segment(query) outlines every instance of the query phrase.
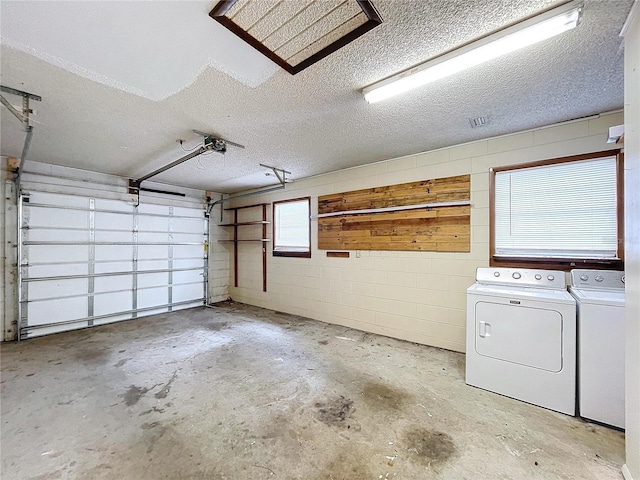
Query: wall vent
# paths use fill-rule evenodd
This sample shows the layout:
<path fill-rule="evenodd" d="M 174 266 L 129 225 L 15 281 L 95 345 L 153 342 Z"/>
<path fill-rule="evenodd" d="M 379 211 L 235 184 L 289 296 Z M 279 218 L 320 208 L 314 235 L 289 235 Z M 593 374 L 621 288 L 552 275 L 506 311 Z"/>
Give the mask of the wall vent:
<path fill-rule="evenodd" d="M 472 128 L 476 128 L 481 127 L 488 125 L 491 121 L 491 117 L 489 116 L 484 115 L 477 117 L 468 119 Z"/>

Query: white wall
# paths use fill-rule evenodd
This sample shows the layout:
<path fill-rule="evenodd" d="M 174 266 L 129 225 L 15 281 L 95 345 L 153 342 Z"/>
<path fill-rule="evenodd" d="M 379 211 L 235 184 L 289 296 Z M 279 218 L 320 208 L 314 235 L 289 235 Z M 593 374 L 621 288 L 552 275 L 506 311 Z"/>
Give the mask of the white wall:
<path fill-rule="evenodd" d="M 606 142 L 608 126 L 623 124 L 623 113 L 615 112 L 601 116 L 442 149 L 296 181 L 277 193 L 244 199 L 233 206 L 305 196 L 312 196 L 312 213 L 317 213 L 317 199 L 319 195 L 455 175 L 471 173 L 472 214 L 471 219 L 471 253 L 362 251 L 359 259 L 354 251 L 349 259 L 326 258 L 325 251 L 317 251 L 317 221 L 312 222 L 312 259 L 268 257 L 268 292 L 262 292 L 260 251 L 256 244 L 240 245 L 239 288 L 234 288 L 231 276 L 229 292 L 233 300 L 420 343 L 460 351 L 465 349 L 466 288 L 473 283 L 476 268 L 489 265 L 489 168 L 551 158 L 612 149 Z M 227 249 L 219 243 L 216 250 Z"/>
<path fill-rule="evenodd" d="M 625 238 L 626 302 L 627 325 L 626 330 L 626 464 L 623 470 L 626 480 L 640 480 L 640 9 L 637 0 L 630 15 L 624 40 L 625 44 L 625 134 L 626 141 L 625 152 Z"/>

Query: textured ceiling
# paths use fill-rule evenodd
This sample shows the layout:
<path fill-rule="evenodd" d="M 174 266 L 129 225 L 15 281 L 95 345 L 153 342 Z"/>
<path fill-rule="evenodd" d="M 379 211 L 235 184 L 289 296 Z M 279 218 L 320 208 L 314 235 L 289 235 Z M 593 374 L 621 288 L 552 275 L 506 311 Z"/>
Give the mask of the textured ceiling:
<path fill-rule="evenodd" d="M 3 0 L 0 5 L 2 35 L 1 84 L 43 96 L 41 102 L 35 102 L 34 132 L 28 159 L 136 178 L 185 155 L 176 139 L 185 139 L 184 149 L 196 146 L 202 139 L 191 132 L 194 127 L 245 145 L 245 150 L 230 147 L 226 155 L 212 154 L 198 157 L 153 179 L 161 182 L 229 193 L 274 183 L 260 163 L 291 170 L 293 179 L 623 108 L 623 58 L 619 33 L 633 0 L 586 0 L 580 25 L 572 31 L 401 96 L 371 105 L 364 101 L 361 88 L 556 3 L 549 0 L 431 0 L 374 0 L 384 23 L 328 57 L 294 76 L 274 66 L 256 67 L 256 62 L 267 61 L 208 17 L 208 11 L 218 2 L 14 2 Z M 186 69 L 203 17 L 216 35 L 229 34 L 222 45 L 201 44 L 203 61 L 193 79 L 190 73 L 166 87 L 172 69 Z M 15 118 L 3 107 L 1 111 L 1 154 L 19 156 L 25 136 Z M 183 5 L 184 12 L 161 34 L 171 39 L 171 49 L 153 48 L 148 39 L 157 37 L 158 22 L 171 23 L 172 18 L 151 21 L 141 13 L 141 3 L 156 16 Z M 133 93 L 119 82 L 104 82 L 105 68 L 134 85 L 158 85 L 159 91 L 177 92 L 162 100 L 155 100 Z M 472 130 L 468 119 L 482 115 L 491 116 L 491 124 Z M 29 41 L 47 46 L 51 53 L 28 47 L 19 32 L 29 30 Z M 94 14 L 100 21 L 81 23 L 75 8 Z M 131 29 L 111 28 L 124 21 Z M 105 20 L 102 9 L 108 9 L 113 15 Z M 12 103 L 19 104 L 18 97 L 6 96 Z M 145 53 L 134 58 L 132 51 Z"/>

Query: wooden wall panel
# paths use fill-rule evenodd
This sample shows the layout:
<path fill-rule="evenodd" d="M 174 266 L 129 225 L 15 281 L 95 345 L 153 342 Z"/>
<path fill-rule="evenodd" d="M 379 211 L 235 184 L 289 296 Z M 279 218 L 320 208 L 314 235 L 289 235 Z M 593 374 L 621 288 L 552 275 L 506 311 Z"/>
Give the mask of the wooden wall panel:
<path fill-rule="evenodd" d="M 398 211 L 350 214 L 349 211 L 381 208 L 404 207 L 428 203 L 470 201 L 470 175 L 456 176 L 334 194 L 318 197 L 318 214 L 346 212 L 340 215 L 318 218 L 318 248 L 330 250 L 409 250 L 465 252 L 470 251 L 470 205 L 420 208 Z"/>

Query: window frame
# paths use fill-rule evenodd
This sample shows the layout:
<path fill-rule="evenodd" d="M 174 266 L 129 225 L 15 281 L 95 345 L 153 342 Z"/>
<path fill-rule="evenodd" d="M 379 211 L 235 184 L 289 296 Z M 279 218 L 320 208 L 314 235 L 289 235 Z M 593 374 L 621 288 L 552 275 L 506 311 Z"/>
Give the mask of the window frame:
<path fill-rule="evenodd" d="M 567 271 L 576 268 L 611 269 L 618 270 L 624 270 L 624 155 L 620 149 L 584 154 L 530 162 L 500 167 L 491 168 L 489 174 L 489 232 L 490 236 L 489 243 L 490 250 L 489 257 L 490 266 L 499 267 L 552 269 Z M 616 156 L 617 224 L 617 259 L 590 259 L 566 257 L 562 258 L 543 258 L 521 257 L 516 256 L 510 257 L 503 256 L 495 257 L 495 175 L 499 172 L 524 169 L 578 161 L 602 158 Z"/>
<path fill-rule="evenodd" d="M 272 202 L 272 255 L 276 257 L 311 258 L 312 241 L 311 236 L 311 196 L 302 197 Z M 276 250 L 276 206 L 280 204 L 304 201 L 305 199 L 308 203 L 308 209 L 309 213 L 308 224 L 309 250 L 304 252 L 296 251 Z"/>

